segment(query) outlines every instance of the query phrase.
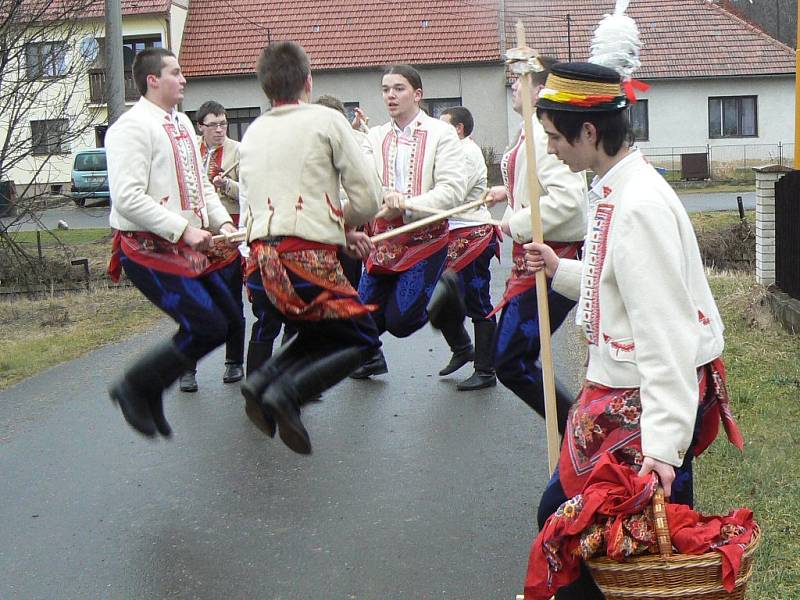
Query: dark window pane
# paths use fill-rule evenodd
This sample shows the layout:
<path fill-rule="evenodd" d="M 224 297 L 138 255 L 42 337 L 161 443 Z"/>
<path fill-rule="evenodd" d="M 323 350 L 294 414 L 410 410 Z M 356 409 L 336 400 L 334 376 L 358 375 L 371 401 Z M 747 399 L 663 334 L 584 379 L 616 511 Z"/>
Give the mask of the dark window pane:
<path fill-rule="evenodd" d="M 739 103 L 737 98 L 723 98 L 723 135 L 726 137 L 733 137 L 739 135 L 738 112 Z"/>
<path fill-rule="evenodd" d="M 741 135 L 746 136 L 753 136 L 757 135 L 756 126 L 756 108 L 755 97 L 743 97 L 741 100 Z"/>
<path fill-rule="evenodd" d="M 348 121 L 352 122 L 355 117 L 355 109 L 360 107 L 360 102 L 344 102 L 345 111 Z"/>
<path fill-rule="evenodd" d="M 431 116 L 438 119 L 441 115 L 443 111 L 449 108 L 460 106 L 462 102 L 461 98 L 443 98 L 439 99 L 435 98 L 433 99 L 423 100 L 422 107 L 425 112 Z"/>
<path fill-rule="evenodd" d="M 52 120 L 31 121 L 32 143 L 33 154 L 42 154 L 62 153 L 69 152 L 69 147 L 66 140 L 68 132 L 68 121 L 65 119 Z"/>
<path fill-rule="evenodd" d="M 640 100 L 631 105 L 629 116 L 634 134 L 636 140 L 647 140 L 649 137 L 648 110 L 648 104 L 647 100 Z"/>
<path fill-rule="evenodd" d="M 709 100 L 709 133 L 710 137 L 722 137 L 721 105 L 721 100 L 717 98 L 713 98 Z"/>

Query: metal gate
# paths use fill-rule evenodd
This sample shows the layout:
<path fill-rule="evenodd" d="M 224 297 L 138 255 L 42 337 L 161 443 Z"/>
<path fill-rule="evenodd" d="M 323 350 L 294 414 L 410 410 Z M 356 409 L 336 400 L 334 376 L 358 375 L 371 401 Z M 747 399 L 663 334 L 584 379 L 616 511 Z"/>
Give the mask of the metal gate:
<path fill-rule="evenodd" d="M 775 234 L 776 286 L 784 292 L 796 299 L 800 299 L 800 171 L 794 171 L 787 174 L 775 184 Z"/>

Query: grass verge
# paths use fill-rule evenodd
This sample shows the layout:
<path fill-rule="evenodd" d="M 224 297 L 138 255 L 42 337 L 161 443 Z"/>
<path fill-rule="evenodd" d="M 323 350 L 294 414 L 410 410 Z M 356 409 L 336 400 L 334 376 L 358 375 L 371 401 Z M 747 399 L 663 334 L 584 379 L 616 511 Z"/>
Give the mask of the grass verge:
<path fill-rule="evenodd" d="M 120 340 L 147 329 L 164 315 L 133 287 L 98 286 L 91 291 L 75 292 L 42 300 L 17 299 L 0 301 L 0 337 L 3 341 L 3 351 L 0 357 L 0 391 L 51 366 L 76 358 L 104 344 Z"/>
<path fill-rule="evenodd" d="M 724 356 L 729 377 L 732 408 L 745 437 L 744 455 L 721 438 L 695 462 L 697 507 L 704 513 L 722 514 L 737 506 L 751 507 L 764 532 L 763 544 L 757 554 L 756 571 L 748 589 L 748 600 L 796 598 L 800 592 L 800 498 L 800 405 L 797 400 L 800 389 L 800 337 L 788 333 L 775 323 L 763 301 L 764 289 L 754 284 L 752 274 L 711 274 L 709 280 L 726 325 L 726 348 Z"/>

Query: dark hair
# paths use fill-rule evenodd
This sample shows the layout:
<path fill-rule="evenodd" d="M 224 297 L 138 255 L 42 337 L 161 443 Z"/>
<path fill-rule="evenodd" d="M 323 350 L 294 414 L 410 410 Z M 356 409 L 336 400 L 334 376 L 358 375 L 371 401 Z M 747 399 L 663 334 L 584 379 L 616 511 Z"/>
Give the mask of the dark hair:
<path fill-rule="evenodd" d="M 317 98 L 316 104 L 322 105 L 335 110 L 346 116 L 346 111 L 344 105 L 341 100 L 331 95 L 322 95 Z"/>
<path fill-rule="evenodd" d="M 303 48 L 294 42 L 285 41 L 272 43 L 263 49 L 257 62 L 256 71 L 259 82 L 266 95 L 272 102 L 298 100 L 302 92 L 307 79 L 311 72 L 309 59 Z"/>
<path fill-rule="evenodd" d="M 553 65 L 558 63 L 558 59 L 550 56 L 539 56 L 538 59 L 543 69 L 541 72 L 532 72 L 532 79 L 533 85 L 544 85 Z"/>
<path fill-rule="evenodd" d="M 464 136 L 466 137 L 470 135 L 474 128 L 474 120 L 469 110 L 462 106 L 446 108 L 441 114 L 450 116 L 450 121 L 453 126 L 460 124 L 462 124 L 464 129 Z"/>
<path fill-rule="evenodd" d="M 216 115 L 225 115 L 226 111 L 223 105 L 213 100 L 209 100 L 202 104 L 197 111 L 195 117 L 197 124 L 204 124 L 205 119 L 209 114 Z"/>
<path fill-rule="evenodd" d="M 407 80 L 414 90 L 423 89 L 421 75 L 415 68 L 407 64 L 388 66 L 382 73 L 382 78 L 387 75 L 393 74 L 397 74 L 403 77 Z"/>
<path fill-rule="evenodd" d="M 148 75 L 161 76 L 161 72 L 164 66 L 164 59 L 167 57 L 175 57 L 174 53 L 164 48 L 150 47 L 152 48 L 146 48 L 137 53 L 133 60 L 132 71 L 135 84 L 142 97 L 146 95 L 148 88 L 147 79 Z"/>
<path fill-rule="evenodd" d="M 608 156 L 615 156 L 624 145 L 630 146 L 634 139 L 631 125 L 626 110 L 622 110 L 595 112 L 568 111 L 537 108 L 537 116 L 541 119 L 542 115 L 547 115 L 558 132 L 572 145 L 578 137 L 584 123 L 590 123 L 594 125 L 597 131 L 597 144 L 602 143 L 603 149 Z"/>

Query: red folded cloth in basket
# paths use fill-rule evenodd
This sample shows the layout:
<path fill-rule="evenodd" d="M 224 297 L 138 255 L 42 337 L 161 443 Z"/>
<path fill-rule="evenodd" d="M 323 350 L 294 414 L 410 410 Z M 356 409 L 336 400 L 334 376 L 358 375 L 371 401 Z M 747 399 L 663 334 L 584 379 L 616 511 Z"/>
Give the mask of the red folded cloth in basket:
<path fill-rule="evenodd" d="M 604 554 L 616 560 L 657 549 L 650 505 L 659 481 L 654 473 L 640 478 L 629 466 L 619 464 L 609 452 L 598 461 L 582 493 L 568 500 L 550 517 L 532 544 L 524 589 L 525 600 L 548 600 L 560 588 L 576 580 L 579 574 L 580 561 Z M 687 506 L 666 504 L 671 539 L 678 552 L 684 554 L 700 554 L 713 550 L 720 551 L 723 561 L 723 583 L 730 592 L 733 588 L 743 552 L 753 533 L 754 523 L 750 509 L 739 509 L 724 517 L 701 515 Z"/>

